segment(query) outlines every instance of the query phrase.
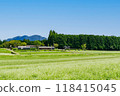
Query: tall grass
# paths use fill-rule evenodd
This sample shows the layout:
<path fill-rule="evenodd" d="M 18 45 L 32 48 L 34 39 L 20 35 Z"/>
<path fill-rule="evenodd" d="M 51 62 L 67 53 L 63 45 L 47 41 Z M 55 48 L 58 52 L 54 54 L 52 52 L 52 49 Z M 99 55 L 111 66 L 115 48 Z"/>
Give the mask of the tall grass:
<path fill-rule="evenodd" d="M 0 79 L 3 80 L 111 80 L 115 79 L 116 80 L 120 80 L 120 52 L 118 51 L 74 51 L 62 52 L 54 51 L 56 52 L 49 51 L 43 52 L 45 51 L 33 52 L 35 51 L 23 52 L 19 51 L 20 55 L 6 56 L 0 56 Z"/>

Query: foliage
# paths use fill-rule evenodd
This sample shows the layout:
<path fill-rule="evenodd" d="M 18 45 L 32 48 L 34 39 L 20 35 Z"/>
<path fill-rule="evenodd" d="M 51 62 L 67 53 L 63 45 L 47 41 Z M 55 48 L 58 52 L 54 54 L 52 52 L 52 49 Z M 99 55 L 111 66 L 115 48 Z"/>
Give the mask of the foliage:
<path fill-rule="evenodd" d="M 44 46 L 46 44 L 47 44 L 47 40 L 38 41 L 40 40 L 30 41 L 29 39 L 27 40 L 25 39 L 21 42 L 24 42 L 28 45 L 33 45 L 40 46 Z M 44 44 L 44 43 L 45 43 L 45 44 Z"/>
<path fill-rule="evenodd" d="M 36 51 L 36 48 L 30 48 L 30 50 Z"/>
<path fill-rule="evenodd" d="M 11 50 L 16 51 L 18 50 L 18 48 L 14 48 Z"/>
<path fill-rule="evenodd" d="M 5 40 L 3 40 L 3 43 L 8 42 Z"/>
<path fill-rule="evenodd" d="M 22 41 L 21 46 L 26 46 L 28 44 L 24 42 L 23 43 Z"/>
<path fill-rule="evenodd" d="M 3 48 L 3 45 L 0 45 L 0 48 Z"/>
<path fill-rule="evenodd" d="M 0 45 L 3 43 L 0 39 Z"/>
<path fill-rule="evenodd" d="M 37 49 L 38 49 L 40 45 L 41 45 L 43 44 L 39 41 L 38 40 L 34 41 L 34 43 L 35 44 Z"/>
<path fill-rule="evenodd" d="M 86 44 L 82 44 L 81 46 L 82 50 L 86 50 Z"/>
<path fill-rule="evenodd" d="M 3 43 L 0 47 L 8 48 L 13 47 L 21 46 L 25 46 L 27 44 L 24 42 L 22 42 L 18 40 L 10 40 L 12 41 L 7 41 Z"/>
<path fill-rule="evenodd" d="M 55 42 L 56 44 L 56 40 L 57 32 L 56 34 L 54 30 L 52 31 L 51 29 L 50 31 L 48 39 L 48 42 L 50 46 L 53 46 Z"/>
<path fill-rule="evenodd" d="M 54 47 L 57 48 L 58 48 L 59 45 L 56 43 L 54 43 Z"/>
<path fill-rule="evenodd" d="M 42 46 L 48 46 L 48 40 L 42 40 L 41 43 L 45 45 Z"/>
<path fill-rule="evenodd" d="M 22 41 L 21 40 L 11 40 L 11 41 L 6 41 L 5 40 L 3 42 L 1 41 L 2 43 L 0 43 L 0 48 L 12 48 L 12 47 L 17 47 L 17 46 L 36 45 L 38 48 L 39 46 L 45 46 L 45 44 L 49 44 L 47 43 L 47 40 L 39 41 L 39 40 L 36 40 L 36 41 L 30 41 L 30 40 L 27 40 L 25 39 Z M 46 43 L 44 44 L 44 43 Z"/>
<path fill-rule="evenodd" d="M 84 49 L 83 46 L 84 48 L 83 44 L 87 44 L 85 49 L 90 50 L 120 50 L 120 37 L 112 36 L 106 36 L 102 35 L 104 36 L 94 35 L 82 35 L 84 34 L 76 35 L 69 35 L 59 34 L 54 31 L 55 30 L 50 30 L 50 31 L 49 35 L 48 40 L 44 40 L 40 41 L 39 40 L 35 41 L 32 41 L 24 39 L 23 41 L 17 40 L 7 41 L 5 40 L 1 41 L 0 39 L 0 48 L 10 48 L 10 46 L 15 47 L 19 46 L 32 45 L 36 45 L 38 49 L 39 46 L 54 46 L 54 43 L 55 44 L 59 44 L 55 46 L 63 50 L 64 46 L 70 46 L 70 48 L 80 49 Z"/>
<path fill-rule="evenodd" d="M 37 40 L 35 42 L 34 40 L 34 45 L 41 45 L 41 42 Z"/>
<path fill-rule="evenodd" d="M 120 37 L 112 36 L 106 36 L 102 35 L 104 36 L 94 35 L 82 35 L 84 34 L 76 35 L 71 35 L 57 34 L 53 29 L 53 31 L 51 30 L 49 34 L 48 41 L 49 45 L 54 45 L 52 44 L 57 43 L 59 45 L 58 48 L 64 48 L 64 46 L 70 46 L 72 48 L 81 48 L 82 50 L 82 45 L 85 44 L 86 44 L 86 49 L 91 50 L 120 50 Z"/>

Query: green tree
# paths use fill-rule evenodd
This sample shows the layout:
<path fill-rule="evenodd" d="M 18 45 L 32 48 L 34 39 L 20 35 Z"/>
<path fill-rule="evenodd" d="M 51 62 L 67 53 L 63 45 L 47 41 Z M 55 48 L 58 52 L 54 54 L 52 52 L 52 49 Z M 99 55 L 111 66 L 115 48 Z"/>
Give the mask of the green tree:
<path fill-rule="evenodd" d="M 41 43 L 45 44 L 42 46 L 48 46 L 48 40 L 42 40 Z"/>
<path fill-rule="evenodd" d="M 3 43 L 0 39 L 0 45 Z"/>
<path fill-rule="evenodd" d="M 82 46 L 81 44 L 82 50 L 84 50 L 85 51 L 87 46 L 85 45 L 87 44 L 83 44 Z"/>
<path fill-rule="evenodd" d="M 35 44 L 37 49 L 39 49 L 39 45 L 40 47 L 42 43 L 38 40 L 34 41 L 34 43 Z"/>
<path fill-rule="evenodd" d="M 3 47 L 6 48 L 11 48 L 21 46 L 23 46 L 28 45 L 24 42 L 22 42 L 18 40 L 10 40 L 12 41 L 7 41 L 2 44 Z"/>
<path fill-rule="evenodd" d="M 8 42 L 5 40 L 3 40 L 3 43 Z"/>
<path fill-rule="evenodd" d="M 54 43 L 54 47 L 57 48 L 58 48 L 59 45 L 56 43 Z"/>
<path fill-rule="evenodd" d="M 28 44 L 25 42 L 21 42 L 21 46 L 26 46 Z"/>
<path fill-rule="evenodd" d="M 27 43 L 27 45 L 32 45 L 33 42 L 28 39 L 24 39 L 23 42 Z"/>
<path fill-rule="evenodd" d="M 10 46 L 11 45 L 12 47 L 16 47 L 21 45 L 21 41 L 17 40 L 12 40 L 8 42 Z"/>
<path fill-rule="evenodd" d="M 53 44 L 58 42 L 56 42 L 57 40 L 57 34 L 54 30 L 50 30 L 48 40 L 49 45 L 51 46 L 55 45 Z"/>
<path fill-rule="evenodd" d="M 9 42 L 5 42 L 2 44 L 3 48 L 9 48 L 10 47 L 10 43 Z"/>

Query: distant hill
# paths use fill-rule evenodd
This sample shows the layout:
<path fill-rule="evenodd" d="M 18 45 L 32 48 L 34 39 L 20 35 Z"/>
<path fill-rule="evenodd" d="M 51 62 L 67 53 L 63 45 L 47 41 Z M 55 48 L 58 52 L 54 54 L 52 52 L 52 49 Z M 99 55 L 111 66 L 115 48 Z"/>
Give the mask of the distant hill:
<path fill-rule="evenodd" d="M 39 35 L 35 35 L 29 36 L 25 35 L 23 36 L 17 36 L 12 38 L 8 38 L 7 41 L 14 40 L 20 40 L 29 39 L 30 41 L 41 40 L 39 41 L 43 40 L 48 39 Z"/>

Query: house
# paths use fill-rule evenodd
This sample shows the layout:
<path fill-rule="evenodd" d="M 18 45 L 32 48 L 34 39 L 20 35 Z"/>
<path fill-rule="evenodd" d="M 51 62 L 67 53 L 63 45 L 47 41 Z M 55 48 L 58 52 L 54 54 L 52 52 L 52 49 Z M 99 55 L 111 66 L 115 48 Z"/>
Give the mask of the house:
<path fill-rule="evenodd" d="M 24 46 L 18 46 L 18 49 L 25 49 L 36 48 L 36 45 L 28 45 Z"/>
<path fill-rule="evenodd" d="M 51 46 L 40 46 L 39 49 L 42 50 L 52 50 L 56 48 L 52 46 Z"/>
<path fill-rule="evenodd" d="M 30 46 L 18 46 L 18 49 L 30 49 Z"/>
<path fill-rule="evenodd" d="M 36 45 L 26 45 L 29 46 L 31 48 L 36 48 Z"/>
<path fill-rule="evenodd" d="M 18 49 L 28 49 L 33 48 L 37 48 L 36 45 L 27 45 L 25 46 L 18 46 Z M 51 50 L 55 49 L 55 47 L 51 46 L 39 46 L 38 48 L 41 50 Z"/>

